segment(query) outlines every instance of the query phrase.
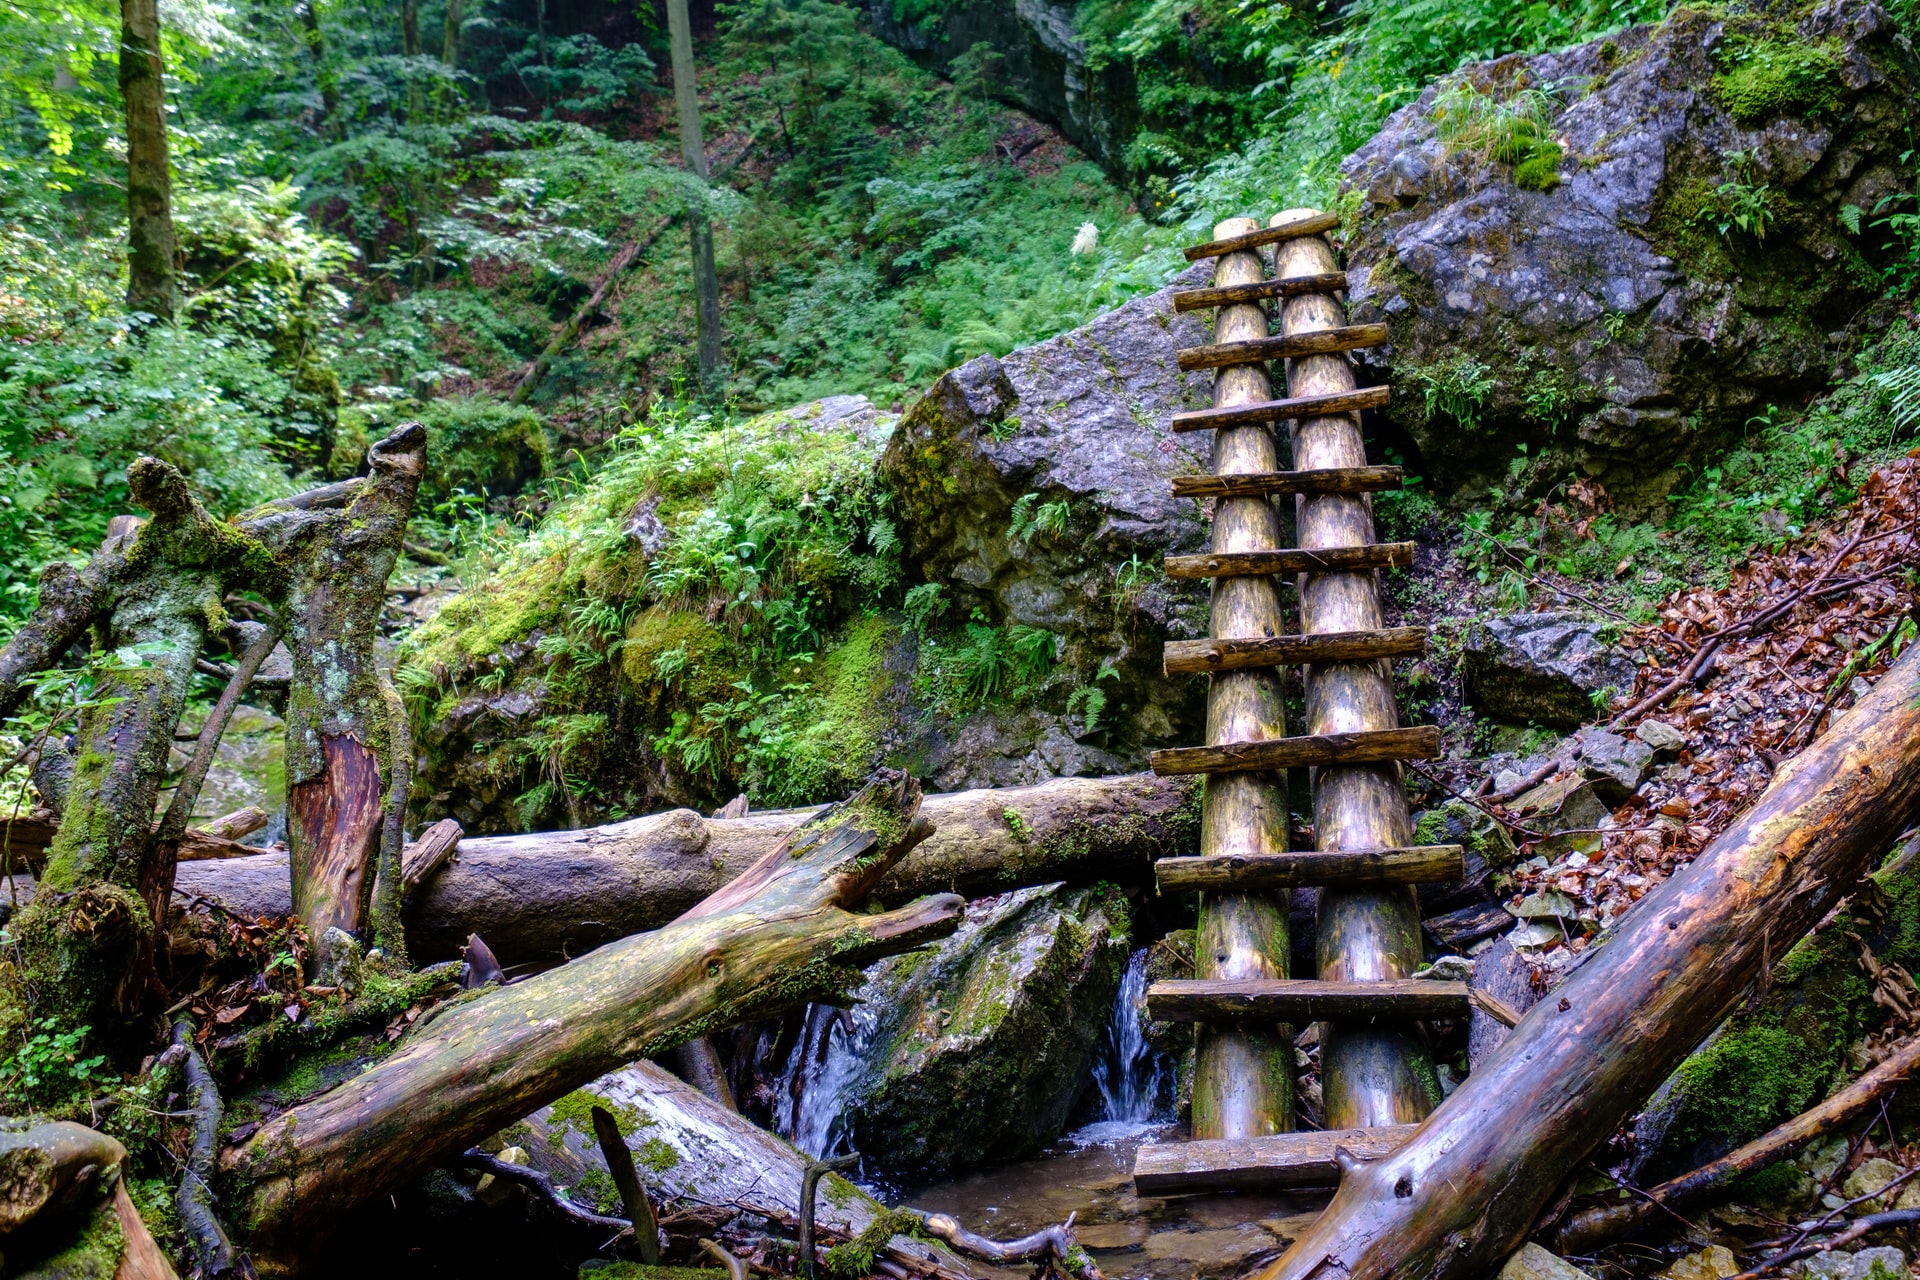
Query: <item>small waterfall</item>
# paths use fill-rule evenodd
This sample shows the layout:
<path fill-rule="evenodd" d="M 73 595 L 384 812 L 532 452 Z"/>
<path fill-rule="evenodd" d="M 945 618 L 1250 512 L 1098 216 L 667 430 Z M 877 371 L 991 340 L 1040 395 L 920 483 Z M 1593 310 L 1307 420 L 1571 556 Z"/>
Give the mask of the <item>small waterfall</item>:
<path fill-rule="evenodd" d="M 1121 981 L 1105 1037 L 1093 1068 L 1094 1081 L 1101 1100 L 1100 1124 L 1142 1125 L 1151 1123 L 1163 1105 L 1163 1097 L 1171 1093 L 1171 1064 L 1153 1049 L 1145 1036 L 1146 947 L 1132 953 Z"/>
<path fill-rule="evenodd" d="M 873 1028 L 874 1015 L 863 1007 L 851 1012 L 824 1005 L 809 1005 L 806 1022 L 780 1084 L 780 1100 L 776 1117 L 776 1131 L 803 1151 L 817 1158 L 839 1153 L 846 1146 L 846 1133 L 840 1122 L 845 1095 L 862 1073 L 865 1046 Z"/>

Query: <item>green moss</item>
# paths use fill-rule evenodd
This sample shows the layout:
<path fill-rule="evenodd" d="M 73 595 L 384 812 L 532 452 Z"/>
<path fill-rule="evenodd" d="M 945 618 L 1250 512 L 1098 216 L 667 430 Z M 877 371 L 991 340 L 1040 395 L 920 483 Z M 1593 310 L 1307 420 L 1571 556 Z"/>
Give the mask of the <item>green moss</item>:
<path fill-rule="evenodd" d="M 1712 79 L 1714 91 L 1738 124 L 1757 126 L 1780 116 L 1809 117 L 1835 110 L 1841 98 L 1840 72 L 1843 54 L 1835 40 L 1813 45 L 1799 40 L 1789 29 L 1777 28 L 1762 35 L 1731 34 L 1719 56 L 1721 69 Z"/>
<path fill-rule="evenodd" d="M 680 1164 L 680 1157 L 675 1148 L 658 1138 L 649 1138 L 640 1145 L 635 1154 L 639 1164 L 656 1173 L 664 1173 Z"/>
<path fill-rule="evenodd" d="M 595 1166 L 582 1174 L 569 1192 L 569 1198 L 575 1202 L 584 1204 L 599 1213 L 611 1214 L 623 1207 L 618 1190 L 608 1172 Z"/>
<path fill-rule="evenodd" d="M 922 1218 L 911 1209 L 899 1208 L 877 1215 L 855 1238 L 829 1249 L 824 1259 L 828 1274 L 839 1280 L 857 1280 L 872 1275 L 876 1256 L 895 1235 L 916 1235 L 923 1229 Z"/>
<path fill-rule="evenodd" d="M 428 429 L 428 463 L 420 495 L 423 506 L 458 490 L 497 497 L 516 493 L 544 474 L 549 448 L 546 432 L 538 416 L 525 408 L 478 396 L 428 399 L 419 405 L 415 415 Z"/>
<path fill-rule="evenodd" d="M 628 1261 L 620 1261 L 607 1265 L 584 1266 L 579 1273 L 580 1280 L 728 1280 L 725 1269 L 663 1265 L 649 1265 Z"/>
<path fill-rule="evenodd" d="M 654 1125 L 656 1121 L 637 1106 L 616 1104 L 611 1099 L 587 1089 L 580 1089 L 562 1097 L 549 1105 L 549 1124 L 571 1129 L 590 1139 L 596 1137 L 591 1116 L 593 1108 L 598 1107 L 607 1111 L 613 1116 L 623 1137 L 629 1137 L 640 1130 Z"/>
<path fill-rule="evenodd" d="M 1557 142 L 1548 137 L 1535 142 L 1528 154 L 1514 167 L 1514 179 L 1517 186 L 1524 190 L 1549 191 L 1560 184 L 1559 167 L 1564 157 L 1564 151 Z"/>
<path fill-rule="evenodd" d="M 1765 1167 L 1739 1180 L 1734 1186 L 1734 1192 L 1740 1199 L 1767 1202 L 1780 1201 L 1798 1190 L 1804 1181 L 1805 1175 L 1789 1161 L 1782 1161 Z"/>

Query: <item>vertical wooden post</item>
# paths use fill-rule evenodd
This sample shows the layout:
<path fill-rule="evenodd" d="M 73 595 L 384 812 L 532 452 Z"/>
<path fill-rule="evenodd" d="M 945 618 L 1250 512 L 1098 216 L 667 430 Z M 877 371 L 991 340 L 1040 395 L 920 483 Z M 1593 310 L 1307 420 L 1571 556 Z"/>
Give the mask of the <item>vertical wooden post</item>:
<path fill-rule="evenodd" d="M 1191 1107 L 1195 1139 L 1257 1137 L 1293 1128 L 1293 1047 L 1291 1029 L 1201 1025 L 1197 1030 L 1196 1072 Z M 1284 978 L 1288 971 L 1287 895 L 1281 894 L 1209 893 L 1202 896 L 1195 947 L 1195 977 L 1216 979 Z M 1203 797 L 1201 845 L 1202 855 L 1265 854 L 1287 850 L 1289 819 L 1284 776 L 1233 772 L 1208 776 Z M 1218 673 L 1209 677 L 1207 743 L 1256 741 L 1286 736 L 1280 678 L 1272 668 Z M 1221 577 L 1213 582 L 1210 632 L 1216 638 L 1262 637 L 1284 633 L 1277 583 L 1271 577 Z M 1219 499 L 1213 520 L 1211 549 L 1216 552 L 1277 549 L 1281 546 L 1278 516 L 1268 497 Z M 1258 425 L 1215 431 L 1212 465 L 1216 475 L 1279 470 L 1272 428 Z M 1228 407 L 1270 399 L 1269 377 L 1263 363 L 1223 368 L 1216 377 L 1214 405 Z M 1215 341 L 1228 342 L 1268 337 L 1267 315 L 1258 304 L 1234 304 L 1217 309 Z M 1215 283 L 1224 286 L 1263 280 L 1263 262 L 1256 251 L 1223 255 L 1216 262 Z M 1258 231 L 1257 219 L 1237 218 L 1219 224 L 1216 239 Z"/>
<path fill-rule="evenodd" d="M 1321 1067 L 1325 1125 L 1331 1129 L 1417 1123 L 1439 1102 L 1431 1057 L 1418 1027 L 1376 1021 L 1368 1024 L 1330 1023 L 1322 1030 Z M 1323 886 L 1318 892 L 1318 973 L 1322 980 L 1359 981 L 1408 978 L 1422 958 L 1417 900 L 1410 884 L 1370 887 Z M 1314 789 L 1317 848 L 1323 852 L 1411 845 L 1412 829 L 1398 763 L 1326 767 L 1318 771 Z M 1307 733 L 1317 735 L 1397 728 L 1397 711 L 1386 661 L 1314 665 L 1306 671 Z M 1374 630 L 1385 625 L 1377 576 L 1371 572 L 1301 575 L 1302 634 Z M 1298 546 L 1308 549 L 1367 545 L 1375 541 L 1370 499 L 1366 495 L 1321 492 L 1296 497 Z M 1368 463 L 1357 413 L 1296 420 L 1292 429 L 1294 469 L 1357 467 Z M 1288 363 L 1289 395 L 1302 396 L 1353 390 L 1357 382 L 1345 354 L 1303 357 Z M 1315 293 L 1289 299 L 1281 307 L 1282 333 L 1291 336 L 1344 326 L 1343 306 L 1332 297 Z M 1331 247 L 1322 235 L 1285 240 L 1276 247 L 1276 275 L 1285 278 L 1337 271 Z M 1290 210 L 1274 217 L 1273 225 L 1296 220 L 1310 211 Z"/>

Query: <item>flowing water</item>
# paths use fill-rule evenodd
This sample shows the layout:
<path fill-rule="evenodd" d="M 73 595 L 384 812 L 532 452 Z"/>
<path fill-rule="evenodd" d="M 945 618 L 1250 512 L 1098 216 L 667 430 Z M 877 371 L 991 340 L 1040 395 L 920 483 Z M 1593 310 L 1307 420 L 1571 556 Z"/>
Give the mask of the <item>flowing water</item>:
<path fill-rule="evenodd" d="M 1146 1141 L 1177 1141 L 1174 1064 L 1145 1035 L 1146 950 L 1131 955 L 1091 1075 L 1094 1096 L 1081 1114 L 1093 1117 L 1036 1158 L 910 1188 L 870 1187 L 884 1200 L 953 1215 L 971 1229 L 1000 1239 L 1019 1236 L 1075 1215 L 1075 1234 L 1112 1280 L 1211 1280 L 1237 1275 L 1254 1258 L 1277 1252 L 1326 1203 L 1324 1193 L 1252 1194 L 1145 1199 L 1133 1195 L 1131 1172 L 1135 1150 Z M 858 1081 L 873 1022 L 871 1013 L 814 1007 L 784 1071 L 776 1130 L 812 1155 L 839 1154 L 847 1148 L 840 1113 L 849 1090 Z M 986 1274 L 1008 1278 L 1027 1275 L 1027 1268 L 1005 1271 L 978 1266 Z"/>

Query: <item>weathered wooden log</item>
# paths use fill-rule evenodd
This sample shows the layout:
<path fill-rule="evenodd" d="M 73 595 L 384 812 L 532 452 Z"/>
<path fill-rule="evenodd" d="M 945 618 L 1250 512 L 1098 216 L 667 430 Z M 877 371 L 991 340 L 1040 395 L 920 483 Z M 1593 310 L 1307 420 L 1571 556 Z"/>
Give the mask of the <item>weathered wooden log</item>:
<path fill-rule="evenodd" d="M 1153 1144 L 1138 1149 L 1134 1171 L 1134 1187 L 1141 1196 L 1170 1196 L 1246 1190 L 1251 1191 L 1295 1187 L 1333 1187 L 1341 1181 L 1342 1163 L 1378 1159 L 1398 1148 L 1413 1131 L 1413 1125 L 1377 1129 L 1298 1132 L 1252 1139 Z"/>
<path fill-rule="evenodd" d="M 1292 1039 L 1289 1027 L 1226 1025 L 1197 1028 L 1191 1124 L 1195 1138 L 1249 1137 L 1290 1129 L 1294 1123 Z M 1200 900 L 1195 943 L 1195 974 L 1203 979 L 1285 978 L 1289 953 L 1286 891 L 1205 893 Z M 1274 854 L 1289 848 L 1289 809 L 1284 775 L 1263 771 L 1211 776 L 1202 793 L 1201 854 L 1207 856 Z M 1206 742 L 1254 742 L 1285 738 L 1284 692 L 1277 671 L 1242 668 L 1209 676 Z M 1276 580 L 1264 577 L 1219 578 L 1212 586 L 1209 635 L 1221 641 L 1269 636 L 1285 630 Z M 1267 496 L 1221 498 L 1213 515 L 1210 548 L 1215 553 L 1266 551 L 1282 545 L 1278 515 Z M 1213 436 L 1212 470 L 1217 475 L 1273 472 L 1279 464 L 1272 428 L 1255 423 L 1221 429 Z M 1214 406 L 1226 410 L 1269 398 L 1272 384 L 1264 365 L 1225 367 L 1215 377 Z M 1258 305 L 1223 306 L 1216 314 L 1215 337 L 1229 343 L 1267 336 L 1268 318 Z M 1261 280 L 1265 267 L 1256 252 L 1234 252 L 1219 258 L 1214 284 L 1227 287 Z M 1242 217 L 1219 223 L 1215 239 L 1226 243 L 1258 231 L 1257 221 Z"/>
<path fill-rule="evenodd" d="M 1430 1058 L 1417 1028 L 1374 1023 L 1331 1023 L 1324 1029 L 1321 1050 L 1324 1122 L 1328 1128 L 1368 1128 L 1408 1123 L 1423 1118 L 1439 1096 Z M 1333 982 L 1407 979 L 1423 957 L 1417 900 L 1412 886 L 1325 886 L 1317 896 L 1319 978 Z M 1321 852 L 1411 845 L 1412 831 L 1399 765 L 1383 759 L 1380 763 L 1341 762 L 1319 771 L 1314 788 L 1317 842 Z M 1399 718 L 1386 662 L 1335 662 L 1309 669 L 1306 680 L 1307 732 L 1313 735 L 1367 735 L 1396 728 Z M 1299 583 L 1302 634 L 1380 629 L 1385 618 L 1375 573 L 1304 573 Z M 1296 498 L 1298 544 L 1309 549 L 1360 548 L 1375 542 L 1375 528 L 1368 496 L 1327 492 Z M 1300 469 L 1351 468 L 1368 464 L 1357 414 L 1344 412 L 1295 420 L 1292 425 L 1293 466 Z M 1344 355 L 1320 355 L 1293 361 L 1288 368 L 1289 395 L 1338 395 L 1355 390 L 1354 372 Z M 1346 323 L 1341 304 L 1327 295 L 1302 295 L 1280 307 L 1282 331 L 1290 335 L 1337 329 Z M 1321 275 L 1338 267 L 1324 237 L 1287 238 L 1276 250 L 1277 277 Z M 1275 216 L 1275 225 L 1295 225 L 1310 211 L 1295 210 Z"/>
<path fill-rule="evenodd" d="M 412 892 L 438 872 L 454 854 L 463 834 L 461 825 L 454 819 L 443 819 L 427 827 L 417 839 L 406 846 L 402 856 L 402 878 L 404 891 Z"/>
<path fill-rule="evenodd" d="M 1387 341 L 1386 325 L 1375 323 L 1293 335 L 1276 335 L 1222 342 L 1178 351 L 1177 362 L 1182 372 L 1351 350 L 1377 345 Z"/>
<path fill-rule="evenodd" d="M 1292 738 L 1229 741 L 1216 746 L 1171 748 L 1154 751 L 1149 757 L 1156 773 L 1173 776 L 1200 773 L 1213 774 L 1308 767 L 1350 767 L 1370 763 L 1439 757 L 1441 747 L 1439 731 L 1435 725 L 1406 728 L 1356 729 Z"/>
<path fill-rule="evenodd" d="M 1392 1156 L 1348 1171 L 1330 1208 L 1258 1280 L 1462 1277 L 1483 1274 L 1519 1244 L 1563 1179 L 1631 1113 L 1740 1000 L 1768 957 L 1781 955 L 1845 896 L 1920 812 L 1920 648 L 1902 658 L 1824 737 L 1779 769 L 1758 801 L 1682 870 L 1636 905 L 1553 994 L 1537 1003 L 1451 1097 Z"/>
<path fill-rule="evenodd" d="M 8 1236 L 44 1217 L 58 1217 L 77 1205 L 99 1200 L 127 1152 L 114 1138 L 76 1123 L 62 1121 L 21 1128 L 0 1128 L 0 1237 Z"/>
<path fill-rule="evenodd" d="M 1367 492 L 1397 490 L 1403 485 L 1403 468 L 1396 466 L 1365 466 L 1349 468 L 1327 468 L 1308 471 L 1279 471 L 1228 476 L 1175 476 L 1170 482 L 1174 496 L 1194 498 L 1332 492 Z"/>
<path fill-rule="evenodd" d="M 246 1205 L 255 1251 L 287 1265 L 304 1241 L 338 1221 L 341 1214 L 450 1159 L 487 1135 L 625 1063 L 660 1054 L 691 1037 L 816 999 L 843 999 L 860 978 L 858 966 L 953 932 L 965 903 L 953 894 L 924 898 L 893 912 L 854 915 L 889 868 L 928 833 L 917 786 L 904 775 L 882 772 L 857 795 L 814 816 L 746 872 L 665 928 L 611 944 L 573 962 L 479 997 L 439 1017 L 378 1064 L 336 1088 L 274 1117 L 222 1158 L 222 1169 Z"/>
<path fill-rule="evenodd" d="M 1174 308 L 1178 312 L 1215 308 L 1234 303 L 1249 303 L 1295 296 L 1310 292 L 1337 292 L 1346 290 L 1347 282 L 1345 274 L 1336 272 L 1314 277 L 1282 280 L 1270 279 L 1235 285 L 1176 291 L 1172 296 Z"/>
<path fill-rule="evenodd" d="M 1340 635 L 1300 636 L 1282 635 L 1236 639 L 1170 640 L 1163 645 L 1163 669 L 1166 674 L 1195 673 L 1324 662 L 1419 656 L 1426 652 L 1427 631 L 1421 627 L 1403 627 Z"/>
<path fill-rule="evenodd" d="M 1262 980 L 1175 979 L 1152 983 L 1146 994 L 1147 1015 L 1154 1021 L 1184 1022 L 1226 1020 L 1304 1023 L 1322 1021 L 1388 1022 L 1465 1016 L 1470 1006 L 1466 983 L 1418 979 L 1359 982 L 1312 979 Z"/>
<path fill-rule="evenodd" d="M 689 810 L 676 810 L 585 830 L 488 837 L 461 836 L 452 862 L 415 891 L 404 912 L 411 954 L 417 962 L 455 957 L 471 932 L 481 933 L 505 963 L 580 953 L 604 942 L 665 924 L 750 867 L 818 809 L 757 812 L 738 819 L 706 819 Z M 928 892 L 951 891 L 974 896 L 1063 879 L 1149 883 L 1154 857 L 1193 852 L 1194 782 L 1130 775 L 1112 778 L 1055 780 L 1026 787 L 980 790 L 927 796 L 920 811 L 937 829 L 880 882 L 877 893 L 890 904 Z M 290 908 L 284 852 L 224 862 L 183 864 L 177 882 L 182 895 L 207 898 L 245 917 L 285 915 Z"/>
<path fill-rule="evenodd" d="M 1438 845 L 1379 850 L 1355 850 L 1161 859 L 1154 868 L 1160 892 L 1265 888 L 1324 885 L 1440 883 L 1464 879 L 1466 862 L 1462 845 Z"/>
<path fill-rule="evenodd" d="M 1564 1254 L 1588 1253 L 1604 1244 L 1637 1232 L 1645 1224 L 1669 1217 L 1670 1213 L 1699 1202 L 1732 1182 L 1790 1156 L 1808 1142 L 1827 1136 L 1877 1105 L 1889 1093 L 1920 1069 L 1920 1036 L 1899 1044 L 1888 1058 L 1815 1107 L 1715 1161 L 1626 1199 L 1588 1209 L 1572 1216 L 1555 1234 L 1555 1251 Z"/>
<path fill-rule="evenodd" d="M 1215 240 L 1185 249 L 1184 254 L 1188 261 L 1198 261 L 1207 257 L 1247 251 L 1295 237 L 1316 235 L 1337 228 L 1341 223 L 1337 214 L 1312 211 L 1277 216 L 1269 228 L 1242 229 L 1253 219 L 1240 218 L 1230 219 L 1217 227 Z"/>
<path fill-rule="evenodd" d="M 1180 432 L 1269 423 L 1285 419 L 1383 407 L 1390 401 L 1390 388 L 1384 385 L 1361 389 L 1280 399 L 1253 400 L 1243 404 L 1174 413 L 1170 420 L 1171 431 Z"/>

